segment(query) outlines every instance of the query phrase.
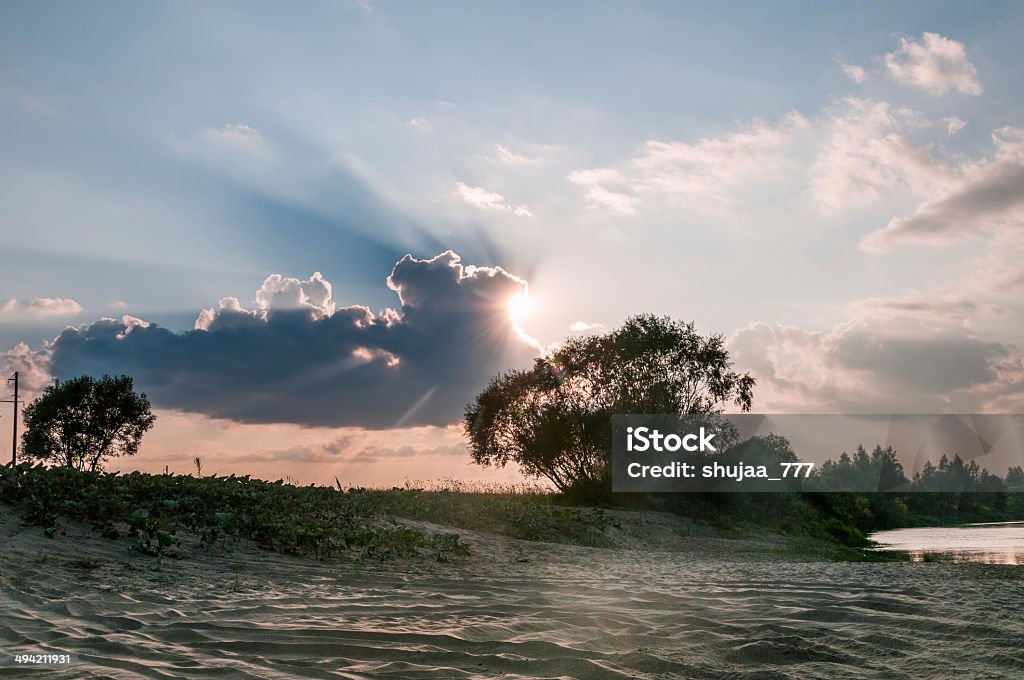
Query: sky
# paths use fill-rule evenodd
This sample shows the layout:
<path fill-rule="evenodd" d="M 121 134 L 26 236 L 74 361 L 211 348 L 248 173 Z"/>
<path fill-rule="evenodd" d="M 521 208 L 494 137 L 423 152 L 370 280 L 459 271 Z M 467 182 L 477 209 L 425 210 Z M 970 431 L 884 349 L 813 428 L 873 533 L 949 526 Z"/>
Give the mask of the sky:
<path fill-rule="evenodd" d="M 115 463 L 121 469 L 188 471 L 199 455 L 206 471 L 378 486 L 445 477 L 497 481 L 518 479 L 516 471 L 471 466 L 459 424 L 463 407 L 494 374 L 527 364 L 569 335 L 601 332 L 638 313 L 665 314 L 726 337 L 736 367 L 757 377 L 754 411 L 774 413 L 1021 413 L 1024 404 L 1024 6 L 1013 2 L 965 3 L 404 3 L 357 1 L 282 3 L 7 2 L 0 9 L 0 358 L 5 374 L 18 369 L 29 399 L 50 380 L 86 373 L 129 373 L 153 401 L 159 419 L 136 458 Z M 0 434 L 0 457 L 10 455 L 9 436 Z"/>

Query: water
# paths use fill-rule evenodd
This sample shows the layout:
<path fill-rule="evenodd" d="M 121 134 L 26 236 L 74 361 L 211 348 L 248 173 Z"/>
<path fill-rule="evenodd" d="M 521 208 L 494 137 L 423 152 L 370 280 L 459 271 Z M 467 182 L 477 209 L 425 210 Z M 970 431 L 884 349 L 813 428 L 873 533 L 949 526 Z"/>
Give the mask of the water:
<path fill-rule="evenodd" d="M 914 561 L 923 561 L 934 556 L 942 560 L 974 562 L 993 564 L 1024 565 L 1024 521 L 1003 523 L 979 524 L 950 527 L 901 529 L 874 533 L 871 538 L 880 544 L 880 549 L 907 552 Z"/>

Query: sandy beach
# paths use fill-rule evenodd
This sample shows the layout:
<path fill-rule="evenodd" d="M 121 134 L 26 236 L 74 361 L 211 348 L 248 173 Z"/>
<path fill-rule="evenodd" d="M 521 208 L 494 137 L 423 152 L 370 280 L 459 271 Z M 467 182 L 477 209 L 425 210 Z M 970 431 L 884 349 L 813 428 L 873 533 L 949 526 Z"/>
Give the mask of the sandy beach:
<path fill-rule="evenodd" d="M 36 671 L 41 676 L 57 678 L 217 677 L 472 678 L 830 678 L 1015 677 L 1024 672 L 1024 617 L 1024 570 L 1009 566 L 927 563 L 846 563 L 786 556 L 775 542 L 677 536 L 668 517 L 652 513 L 625 513 L 617 549 L 596 549 L 521 541 L 459 530 L 473 554 L 441 562 L 424 558 L 384 562 L 309 561 L 264 551 L 240 541 L 211 549 L 185 542 L 182 559 L 166 559 L 156 572 L 153 559 L 129 552 L 127 539 L 108 540 L 79 525 L 51 539 L 4 505 L 0 518 L 0 641 L 6 653 L 56 651 L 75 654 L 74 666 Z M 7 661 L 0 674 L 11 677 L 24 673 Z"/>

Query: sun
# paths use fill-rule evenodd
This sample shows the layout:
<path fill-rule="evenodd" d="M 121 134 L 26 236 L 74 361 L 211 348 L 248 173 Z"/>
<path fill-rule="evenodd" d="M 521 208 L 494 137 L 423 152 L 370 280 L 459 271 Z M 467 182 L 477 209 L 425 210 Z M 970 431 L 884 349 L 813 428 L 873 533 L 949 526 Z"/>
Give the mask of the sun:
<path fill-rule="evenodd" d="M 508 300 L 508 309 L 511 320 L 518 323 L 528 316 L 531 308 L 531 303 L 527 293 L 523 292 L 515 295 Z"/>

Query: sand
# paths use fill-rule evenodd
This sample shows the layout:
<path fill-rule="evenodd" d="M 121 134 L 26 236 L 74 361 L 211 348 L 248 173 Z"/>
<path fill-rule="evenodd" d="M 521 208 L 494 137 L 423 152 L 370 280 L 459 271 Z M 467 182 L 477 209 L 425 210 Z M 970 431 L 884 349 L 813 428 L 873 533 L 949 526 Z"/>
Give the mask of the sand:
<path fill-rule="evenodd" d="M 0 654 L 61 650 L 77 657 L 73 666 L 35 671 L 45 678 L 233 677 L 452 678 L 967 678 L 1024 677 L 1024 569 L 1014 566 L 926 563 L 846 563 L 787 557 L 774 538 L 756 542 L 680 536 L 674 520 L 651 513 L 626 514 L 617 549 L 593 549 L 521 541 L 462 531 L 474 554 L 442 563 L 421 558 L 388 563 L 319 562 L 269 553 L 243 543 L 209 549 L 187 542 L 183 559 L 167 560 L 154 572 L 154 559 L 128 552 L 128 539 L 107 540 L 78 525 L 51 539 L 38 527 L 24 526 L 13 510 L 0 504 Z M 24 675 L 3 658 L 0 676 Z"/>

